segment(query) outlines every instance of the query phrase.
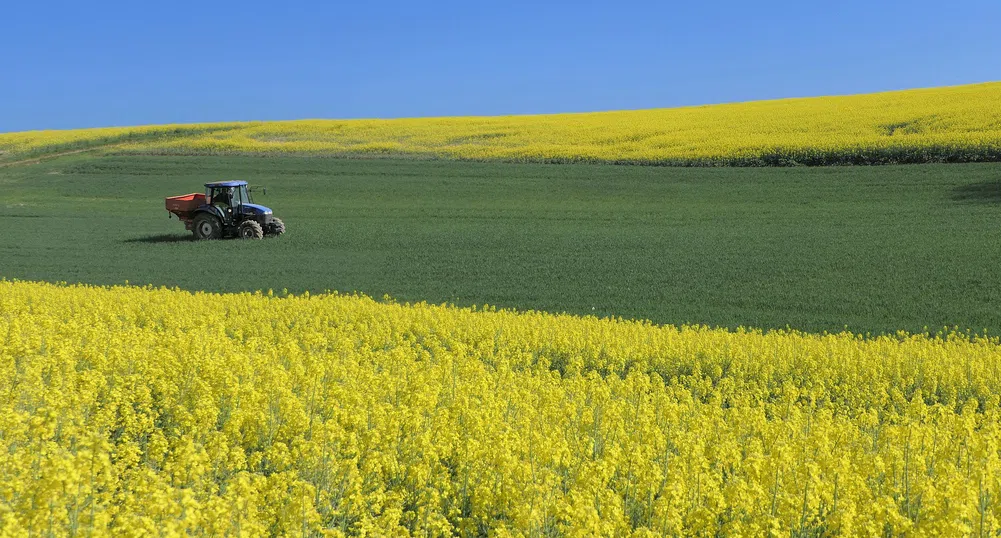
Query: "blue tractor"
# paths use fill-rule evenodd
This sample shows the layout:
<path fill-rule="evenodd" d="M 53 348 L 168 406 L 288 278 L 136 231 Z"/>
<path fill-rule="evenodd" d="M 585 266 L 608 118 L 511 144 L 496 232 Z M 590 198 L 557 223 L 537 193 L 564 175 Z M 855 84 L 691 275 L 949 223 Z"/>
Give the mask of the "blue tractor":
<path fill-rule="evenodd" d="M 224 181 L 205 184 L 206 194 L 196 193 L 166 198 L 166 209 L 185 223 L 186 229 L 191 230 L 197 239 L 216 239 L 226 237 L 236 237 L 252 239 L 260 239 L 266 236 L 277 236 L 285 233 L 285 226 L 282 220 L 273 216 L 272 210 L 266 207 L 252 202 L 250 190 L 246 181 Z"/>

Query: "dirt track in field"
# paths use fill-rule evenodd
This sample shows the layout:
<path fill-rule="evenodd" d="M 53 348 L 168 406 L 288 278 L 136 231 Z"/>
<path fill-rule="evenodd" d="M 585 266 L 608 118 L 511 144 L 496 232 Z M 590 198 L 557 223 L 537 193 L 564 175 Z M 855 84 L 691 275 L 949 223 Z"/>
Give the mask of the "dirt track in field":
<path fill-rule="evenodd" d="M 113 147 L 118 144 L 103 145 L 68 151 L 61 152 L 42 155 L 27 159 L 7 162 L 0 162 L 0 168 L 22 165 L 29 165 L 38 164 L 42 161 L 75 154 L 90 152 Z"/>

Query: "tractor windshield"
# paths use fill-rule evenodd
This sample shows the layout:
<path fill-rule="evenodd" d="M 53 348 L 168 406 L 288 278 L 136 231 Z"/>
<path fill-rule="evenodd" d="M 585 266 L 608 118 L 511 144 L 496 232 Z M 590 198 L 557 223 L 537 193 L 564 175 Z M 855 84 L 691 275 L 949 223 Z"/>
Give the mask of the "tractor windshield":
<path fill-rule="evenodd" d="M 234 204 L 243 204 L 252 203 L 252 202 L 248 188 L 245 184 L 234 189 Z"/>

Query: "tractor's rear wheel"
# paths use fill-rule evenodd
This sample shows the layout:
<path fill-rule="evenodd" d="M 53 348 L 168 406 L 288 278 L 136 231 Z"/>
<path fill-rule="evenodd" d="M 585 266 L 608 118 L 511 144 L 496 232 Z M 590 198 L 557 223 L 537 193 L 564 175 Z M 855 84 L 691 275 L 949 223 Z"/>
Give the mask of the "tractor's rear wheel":
<path fill-rule="evenodd" d="M 263 230 L 260 224 L 254 221 L 249 221 L 249 220 L 242 223 L 239 228 L 239 237 L 246 239 L 262 239 L 264 235 Z"/>
<path fill-rule="evenodd" d="M 285 233 L 286 229 L 284 222 L 279 218 L 276 217 L 272 219 L 272 226 L 271 224 L 269 235 L 276 236 L 280 235 Z"/>
<path fill-rule="evenodd" d="M 222 233 L 222 227 L 219 219 L 212 215 L 203 213 L 198 215 L 194 220 L 193 227 L 193 232 L 196 239 L 204 240 L 205 239 L 217 239 L 221 237 Z"/>

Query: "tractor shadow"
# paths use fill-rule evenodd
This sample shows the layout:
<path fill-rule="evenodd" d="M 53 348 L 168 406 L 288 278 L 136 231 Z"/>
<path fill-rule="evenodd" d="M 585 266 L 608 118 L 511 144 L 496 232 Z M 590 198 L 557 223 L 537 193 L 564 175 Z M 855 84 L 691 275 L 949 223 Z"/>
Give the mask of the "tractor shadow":
<path fill-rule="evenodd" d="M 127 243 L 140 243 L 153 244 L 168 243 L 189 242 L 193 242 L 194 238 L 192 234 L 160 234 L 156 235 L 152 235 L 127 239 L 122 242 Z"/>
<path fill-rule="evenodd" d="M 961 202 L 985 204 L 1001 204 L 1001 181 L 986 181 L 982 182 L 957 186 L 952 189 L 952 199 Z"/>

